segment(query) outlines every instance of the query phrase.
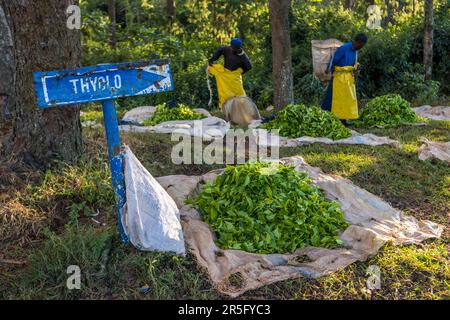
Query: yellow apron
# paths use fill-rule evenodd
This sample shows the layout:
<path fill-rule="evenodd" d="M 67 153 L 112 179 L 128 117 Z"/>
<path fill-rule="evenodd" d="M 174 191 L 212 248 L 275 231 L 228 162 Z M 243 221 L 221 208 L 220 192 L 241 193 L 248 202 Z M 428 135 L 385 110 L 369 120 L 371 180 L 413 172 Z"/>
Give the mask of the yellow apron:
<path fill-rule="evenodd" d="M 347 66 L 343 67 L 335 66 L 333 74 L 332 100 L 332 104 L 331 111 L 340 119 L 358 119 L 358 109 L 354 75 L 353 77 L 354 66 Z"/>
<path fill-rule="evenodd" d="M 211 75 L 215 76 L 216 80 L 219 98 L 219 109 L 225 101 L 232 97 L 239 96 L 246 96 L 245 89 L 244 91 L 242 78 L 243 68 L 238 68 L 237 70 L 231 71 L 227 69 L 222 65 L 218 64 L 213 65 L 208 67 L 208 71 Z"/>

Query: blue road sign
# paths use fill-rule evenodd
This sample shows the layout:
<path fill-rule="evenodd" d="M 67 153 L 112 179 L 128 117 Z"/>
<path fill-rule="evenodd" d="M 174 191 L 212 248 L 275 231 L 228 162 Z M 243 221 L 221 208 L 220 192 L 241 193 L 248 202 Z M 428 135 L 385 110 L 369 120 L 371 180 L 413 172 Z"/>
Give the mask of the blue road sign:
<path fill-rule="evenodd" d="M 34 79 L 37 96 L 38 106 L 44 108 L 97 101 L 102 102 L 105 127 L 112 180 L 115 196 L 119 230 L 123 242 L 129 242 L 122 221 L 123 212 L 126 201 L 125 182 L 123 174 L 123 159 L 120 146 L 120 137 L 116 110 L 114 104 L 115 98 L 169 91 L 173 90 L 173 85 L 170 67 L 170 60 L 166 59 L 149 61 L 101 65 L 73 70 L 68 70 L 34 73 Z"/>
<path fill-rule="evenodd" d="M 37 93 L 38 105 L 42 108 L 72 104 L 76 104 L 96 101 L 100 101 L 117 98 L 162 92 L 173 90 L 172 78 L 169 61 L 166 59 L 159 60 L 125 63 L 100 65 L 91 67 L 86 67 L 75 70 L 68 70 L 45 72 L 38 72 L 34 73 L 34 82 Z"/>

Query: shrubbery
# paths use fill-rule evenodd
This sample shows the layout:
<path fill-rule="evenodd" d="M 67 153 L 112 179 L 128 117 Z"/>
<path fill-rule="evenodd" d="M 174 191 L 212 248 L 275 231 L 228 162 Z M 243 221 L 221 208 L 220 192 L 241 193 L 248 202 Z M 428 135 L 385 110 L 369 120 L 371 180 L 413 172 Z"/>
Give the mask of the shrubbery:
<path fill-rule="evenodd" d="M 255 67 L 244 78 L 244 85 L 247 93 L 262 109 L 273 103 L 271 39 L 267 2 L 262 0 L 244 2 L 220 0 L 206 5 L 201 1 L 177 1 L 177 17 L 172 24 L 166 16 L 164 2 L 152 4 L 142 2 L 142 7 L 134 11 L 135 17 L 125 14 L 125 1 L 118 0 L 119 11 L 116 50 L 109 47 L 108 17 L 103 1 L 83 1 L 83 64 L 88 65 L 100 63 L 150 59 L 155 58 L 172 58 L 175 92 L 124 99 L 119 101 L 120 106 L 128 108 L 138 105 L 157 105 L 172 99 L 197 107 L 205 107 L 210 95 L 206 86 L 206 61 L 218 46 L 226 44 L 232 37 L 239 36 L 244 38 L 245 49 Z M 342 41 L 349 41 L 357 31 L 367 32 L 370 40 L 360 55 L 361 71 L 358 92 L 360 98 L 368 99 L 392 92 L 400 92 L 414 104 L 431 103 L 438 98 L 440 88 L 445 95 L 449 93 L 448 83 L 450 46 L 448 39 L 450 31 L 449 2 L 438 0 L 435 5 L 434 81 L 425 81 L 423 69 L 416 67 L 422 64 L 422 45 L 423 27 L 422 4 L 417 4 L 416 16 L 412 16 L 410 8 L 406 6 L 403 11 L 395 14 L 396 25 L 382 23 L 385 28 L 380 30 L 369 30 L 365 27 L 367 3 L 359 1 L 353 11 L 344 10 L 338 1 L 326 4 L 298 1 L 292 2 L 291 23 L 292 56 L 294 72 L 294 95 L 296 103 L 317 104 L 323 100 L 324 86 L 312 79 L 311 39 L 337 38 Z M 217 92 L 213 84 L 214 98 L 217 99 Z M 385 3 L 377 1 L 383 10 Z M 129 1 L 134 7 L 138 1 Z"/>

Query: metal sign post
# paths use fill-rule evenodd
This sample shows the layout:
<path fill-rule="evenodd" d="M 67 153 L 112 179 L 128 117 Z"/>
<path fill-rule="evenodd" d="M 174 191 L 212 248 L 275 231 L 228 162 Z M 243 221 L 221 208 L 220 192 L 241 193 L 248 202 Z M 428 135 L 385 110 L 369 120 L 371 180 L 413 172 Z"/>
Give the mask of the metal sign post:
<path fill-rule="evenodd" d="M 123 172 L 123 159 L 120 146 L 120 137 L 116 110 L 114 104 L 114 99 L 124 97 L 165 92 L 173 90 L 173 84 L 170 66 L 170 60 L 166 59 L 148 61 L 102 65 L 81 68 L 76 70 L 65 70 L 46 72 L 34 72 L 34 80 L 39 108 L 45 108 L 98 101 L 102 102 L 104 122 L 106 134 L 112 181 L 116 201 L 116 205 L 120 236 L 123 242 L 128 241 L 122 222 L 122 212 L 126 202 L 125 183 Z"/>

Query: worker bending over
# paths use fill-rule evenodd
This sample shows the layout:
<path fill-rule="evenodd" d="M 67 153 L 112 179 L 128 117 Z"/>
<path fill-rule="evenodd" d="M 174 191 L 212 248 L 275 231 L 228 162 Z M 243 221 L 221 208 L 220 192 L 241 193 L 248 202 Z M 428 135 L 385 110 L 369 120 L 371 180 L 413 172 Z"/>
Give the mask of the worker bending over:
<path fill-rule="evenodd" d="M 223 103 L 230 98 L 238 96 L 246 96 L 243 86 L 242 75 L 247 72 L 252 68 L 249 58 L 243 49 L 243 45 L 242 40 L 238 38 L 235 38 L 231 40 L 230 46 L 223 46 L 219 47 L 208 61 L 209 67 L 208 69 L 209 73 L 215 76 L 217 84 L 219 97 L 219 107 L 222 107 Z M 224 58 L 224 65 L 214 64 L 222 55 Z"/>

